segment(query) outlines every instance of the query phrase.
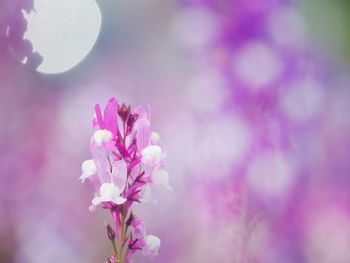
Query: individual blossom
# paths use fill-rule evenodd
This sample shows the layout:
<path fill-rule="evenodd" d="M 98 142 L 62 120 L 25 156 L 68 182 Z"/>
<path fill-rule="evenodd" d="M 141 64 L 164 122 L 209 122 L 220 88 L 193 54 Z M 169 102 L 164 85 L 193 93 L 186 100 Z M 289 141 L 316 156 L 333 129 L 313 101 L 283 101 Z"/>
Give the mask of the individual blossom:
<path fill-rule="evenodd" d="M 145 247 L 144 254 L 147 255 L 158 255 L 158 251 L 161 243 L 160 239 L 156 236 L 152 235 L 147 235 L 145 238 Z"/>
<path fill-rule="evenodd" d="M 81 181 L 83 182 L 88 178 L 93 175 L 96 174 L 97 170 L 96 166 L 93 160 L 91 159 L 89 160 L 85 160 L 82 164 L 82 174 L 79 179 L 83 180 Z"/>
<path fill-rule="evenodd" d="M 130 106 L 118 103 L 115 98 L 111 98 L 102 112 L 100 105 L 95 105 L 95 115 L 91 124 L 96 129 L 90 140 L 89 148 L 92 158 L 83 162 L 80 179 L 83 183 L 87 179 L 94 185 L 95 193 L 90 209 L 94 210 L 98 205 L 109 210 L 114 221 L 116 230 L 107 224 L 107 232 L 113 248 L 113 255 L 108 258 L 106 262 L 114 262 L 118 263 L 131 262 L 131 258 L 139 249 L 145 255 L 158 255 L 160 244 L 160 239 L 153 235 L 146 235 L 145 224 L 141 218 L 135 217 L 131 210 L 135 202 L 141 203 L 145 192 L 149 190 L 151 185 L 156 184 L 165 189 L 172 189 L 169 185 L 169 175 L 164 168 L 165 149 L 162 144 L 158 133 L 152 131 L 151 126 L 149 109 L 138 107 L 132 110 Z"/>
<path fill-rule="evenodd" d="M 138 250 L 142 250 L 143 254 L 146 255 L 152 255 L 150 256 L 158 255 L 158 251 L 161 243 L 159 238 L 153 235 L 148 235 L 146 234 L 145 225 L 143 220 L 139 218 L 135 218 L 132 214 L 132 220 L 128 222 L 133 228 L 133 230 L 131 234 L 131 237 L 128 244 L 128 251 L 127 258 L 129 258 Z"/>

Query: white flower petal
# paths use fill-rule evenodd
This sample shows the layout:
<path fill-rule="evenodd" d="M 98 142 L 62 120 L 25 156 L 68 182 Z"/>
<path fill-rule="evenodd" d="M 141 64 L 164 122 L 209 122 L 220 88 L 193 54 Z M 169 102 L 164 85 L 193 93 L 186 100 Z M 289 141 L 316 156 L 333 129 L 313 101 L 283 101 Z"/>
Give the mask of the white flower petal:
<path fill-rule="evenodd" d="M 108 130 L 104 130 L 99 130 L 95 131 L 94 135 L 92 137 L 92 143 L 96 145 L 94 146 L 100 146 L 104 143 L 107 143 L 111 141 L 113 137 L 112 133 Z"/>
<path fill-rule="evenodd" d="M 96 174 L 97 170 L 96 166 L 93 160 L 91 159 L 89 160 L 85 160 L 82 164 L 82 174 L 79 179 L 83 180 L 81 181 L 83 182 L 88 178 L 93 175 Z"/>
<path fill-rule="evenodd" d="M 148 119 L 146 118 L 140 118 L 142 119 L 138 119 L 135 124 L 136 134 L 136 140 L 138 149 L 141 150 L 148 146 L 150 142 L 151 138 L 151 134 L 150 123 Z"/>
<path fill-rule="evenodd" d="M 145 238 L 145 243 L 144 254 L 147 255 L 158 255 L 158 251 L 160 247 L 161 243 L 160 239 L 157 237 L 153 235 L 147 235 Z"/>
<path fill-rule="evenodd" d="M 150 145 L 142 150 L 142 162 L 147 165 L 156 167 L 160 165 L 160 161 L 161 161 L 163 157 L 163 153 L 162 148 L 156 145 Z"/>
<path fill-rule="evenodd" d="M 125 203 L 127 199 L 124 198 L 120 196 L 117 196 L 113 198 L 114 199 L 110 201 L 118 205 Z"/>
<path fill-rule="evenodd" d="M 110 183 L 105 183 L 100 186 L 100 193 L 101 197 L 110 197 L 110 199 L 112 199 L 113 187 L 114 186 Z"/>
<path fill-rule="evenodd" d="M 95 206 L 99 205 L 102 201 L 102 198 L 97 196 L 98 197 L 93 198 L 92 201 L 92 205 Z"/>
<path fill-rule="evenodd" d="M 168 172 L 162 169 L 158 169 L 153 173 L 153 177 L 152 178 L 155 183 L 169 190 L 173 190 L 169 185 L 169 176 Z"/>
<path fill-rule="evenodd" d="M 145 203 L 150 201 L 151 200 L 152 192 L 148 184 L 146 184 L 143 189 L 142 191 L 141 198 L 141 202 L 145 202 Z"/>
<path fill-rule="evenodd" d="M 112 183 L 119 188 L 121 192 L 124 191 L 126 185 L 127 179 L 127 165 L 125 161 L 123 160 L 119 160 L 112 164 L 113 168 L 112 167 L 112 172 L 111 179 Z"/>
<path fill-rule="evenodd" d="M 95 205 L 91 205 L 90 207 L 89 205 L 89 210 L 90 212 L 94 212 L 96 210 L 96 206 Z"/>
<path fill-rule="evenodd" d="M 150 203 L 157 204 L 157 200 L 153 198 L 152 197 L 152 191 L 151 186 L 150 184 L 146 184 L 143 189 L 142 192 L 140 201 L 143 203 Z"/>
<path fill-rule="evenodd" d="M 126 199 L 120 196 L 121 192 L 122 192 L 118 187 L 111 183 L 105 183 L 101 185 L 100 190 L 100 196 L 95 197 L 92 201 L 92 204 L 96 206 L 101 203 L 104 202 L 112 202 L 117 204 L 121 204 L 125 202 L 127 200 Z"/>
<path fill-rule="evenodd" d="M 157 132 L 152 132 L 151 137 L 151 143 L 155 145 L 159 145 L 161 143 L 160 136 Z"/>

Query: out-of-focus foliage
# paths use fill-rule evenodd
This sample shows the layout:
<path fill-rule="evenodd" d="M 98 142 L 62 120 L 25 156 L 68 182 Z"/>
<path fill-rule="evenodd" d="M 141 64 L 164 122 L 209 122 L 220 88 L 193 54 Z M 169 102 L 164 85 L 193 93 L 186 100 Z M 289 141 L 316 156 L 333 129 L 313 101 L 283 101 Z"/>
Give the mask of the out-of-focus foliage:
<path fill-rule="evenodd" d="M 349 14 L 350 6 L 350 1 L 346 0 L 321 0 L 317 1 L 311 0 L 298 0 L 298 4 L 308 23 L 310 34 L 314 37 L 313 42 L 316 47 L 326 50 L 330 56 L 336 56 L 341 62 L 350 63 L 350 31 L 348 30 L 350 23 L 350 18 Z"/>

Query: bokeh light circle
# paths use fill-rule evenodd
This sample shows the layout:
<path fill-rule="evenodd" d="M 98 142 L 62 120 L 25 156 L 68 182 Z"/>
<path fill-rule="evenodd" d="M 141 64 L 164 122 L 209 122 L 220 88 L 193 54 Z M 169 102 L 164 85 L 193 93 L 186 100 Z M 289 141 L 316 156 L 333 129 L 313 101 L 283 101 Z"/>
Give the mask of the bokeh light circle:
<path fill-rule="evenodd" d="M 38 72 L 52 74 L 65 72 L 71 69 L 83 60 L 91 50 L 97 39 L 101 26 L 102 19 L 100 10 L 95 0 L 35 0 L 35 11 L 25 15 L 28 22 L 28 29 L 23 38 L 30 40 L 33 45 L 34 50 L 40 53 L 44 60 L 37 69 Z"/>

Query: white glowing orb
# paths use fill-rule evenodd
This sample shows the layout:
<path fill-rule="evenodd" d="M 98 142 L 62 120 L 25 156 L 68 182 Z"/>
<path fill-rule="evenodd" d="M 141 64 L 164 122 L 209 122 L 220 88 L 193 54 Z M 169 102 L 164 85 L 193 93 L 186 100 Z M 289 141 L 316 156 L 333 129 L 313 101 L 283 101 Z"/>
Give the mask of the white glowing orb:
<path fill-rule="evenodd" d="M 338 262 L 350 262 L 350 252 L 349 248 L 350 240 L 350 230 L 349 215 L 337 208 L 330 208 L 321 213 L 319 212 L 312 216 L 310 221 L 306 230 L 305 247 L 306 256 L 308 260 L 307 262 L 329 263 Z"/>
<path fill-rule="evenodd" d="M 210 71 L 201 72 L 193 76 L 189 82 L 187 88 L 187 98 L 191 106 L 200 113 L 207 113 L 214 112 L 219 109 L 224 103 L 228 97 L 228 91 L 226 88 L 225 78 L 215 69 L 211 69 Z"/>
<path fill-rule="evenodd" d="M 207 9 L 203 8 L 189 8 L 180 12 L 176 17 L 173 23 L 172 27 L 174 36 L 178 42 L 186 47 L 191 48 L 199 48 L 204 47 L 214 40 L 217 34 L 218 30 L 218 23 L 217 18 L 214 13 Z"/>
<path fill-rule="evenodd" d="M 270 84 L 274 81 L 278 79 L 281 74 L 282 70 L 282 62 L 278 54 L 273 49 L 262 42 L 252 42 L 243 47 L 243 48 L 235 59 L 233 65 L 233 71 L 236 76 L 249 87 L 255 89 L 260 89 L 265 87 Z"/>
<path fill-rule="evenodd" d="M 222 177 L 230 176 L 233 166 L 239 164 L 246 154 L 251 144 L 252 136 L 250 127 L 242 120 L 237 117 L 230 116 L 226 116 L 221 118 L 215 118 L 214 120 L 206 119 L 206 126 L 202 127 L 196 139 L 198 143 L 196 146 L 196 159 L 194 159 L 192 165 L 196 167 L 199 174 L 205 174 L 214 177 Z"/>
<path fill-rule="evenodd" d="M 291 7 L 282 7 L 272 12 L 268 19 L 267 23 L 268 30 L 273 39 L 280 45 L 290 47 L 299 47 L 305 42 L 307 31 L 306 27 L 306 23 L 304 19 L 300 13 L 295 9 Z M 285 29 L 288 28 L 288 30 Z"/>
<path fill-rule="evenodd" d="M 282 152 L 271 152 L 273 151 L 263 153 L 254 160 L 248 169 L 247 178 L 248 183 L 251 189 L 258 193 L 269 196 L 281 196 L 287 192 L 291 186 L 294 180 L 295 176 L 293 166 Z"/>
<path fill-rule="evenodd" d="M 285 114 L 291 119 L 295 121 L 300 122 L 306 121 L 312 118 L 322 111 L 324 103 L 324 93 L 322 88 L 319 83 L 312 79 L 306 79 L 292 84 L 287 88 L 287 92 L 282 96 L 280 101 L 281 107 Z"/>
<path fill-rule="evenodd" d="M 69 70 L 82 61 L 88 54 L 96 42 L 101 26 L 102 17 L 98 6 L 95 0 L 35 0 L 34 5 L 35 11 L 25 15 L 28 22 L 28 29 L 23 38 L 30 40 L 33 45 L 34 50 L 40 53 L 43 58 L 43 63 L 36 69 L 41 73 L 61 73 Z"/>

